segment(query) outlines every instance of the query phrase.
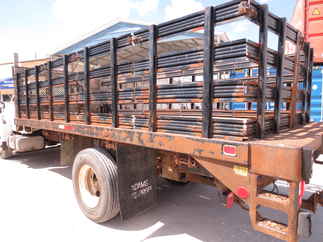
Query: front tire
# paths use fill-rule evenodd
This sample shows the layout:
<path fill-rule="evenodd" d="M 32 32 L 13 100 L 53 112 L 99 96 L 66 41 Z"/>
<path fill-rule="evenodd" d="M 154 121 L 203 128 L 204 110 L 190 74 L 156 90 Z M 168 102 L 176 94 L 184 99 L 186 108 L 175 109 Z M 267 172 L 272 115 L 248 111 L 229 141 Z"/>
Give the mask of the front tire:
<path fill-rule="evenodd" d="M 92 148 L 82 150 L 78 153 L 74 161 L 73 168 L 73 185 L 76 198 L 82 212 L 90 219 L 98 223 L 102 223 L 112 219 L 119 213 L 120 209 L 119 203 L 118 182 L 118 178 L 117 167 L 111 155 L 106 151 L 102 149 Z"/>
<path fill-rule="evenodd" d="M 9 146 L 8 148 L 7 144 L 2 144 L 0 148 L 0 158 L 3 159 L 7 159 L 11 157 L 12 155 L 13 157 L 13 151 Z"/>

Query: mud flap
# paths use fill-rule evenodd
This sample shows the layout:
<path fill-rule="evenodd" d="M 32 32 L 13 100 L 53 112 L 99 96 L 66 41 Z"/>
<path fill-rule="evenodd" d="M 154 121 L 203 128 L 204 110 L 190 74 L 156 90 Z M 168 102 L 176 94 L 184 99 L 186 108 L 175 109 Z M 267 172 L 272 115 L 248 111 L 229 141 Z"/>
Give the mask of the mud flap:
<path fill-rule="evenodd" d="M 312 148 L 304 146 L 302 152 L 302 161 L 303 159 L 302 166 L 302 176 L 305 182 L 309 183 L 311 176 L 312 178 L 313 168 L 313 160 L 314 152 Z"/>
<path fill-rule="evenodd" d="M 123 220 L 130 218 L 151 208 L 157 204 L 157 191 L 156 168 L 155 161 L 156 163 L 155 150 L 137 146 L 122 144 L 118 144 L 117 151 L 117 161 L 118 169 L 119 189 L 120 213 Z"/>
<path fill-rule="evenodd" d="M 312 224 L 311 213 L 304 211 L 300 211 L 298 217 L 298 235 L 302 237 L 303 238 L 309 238 L 312 234 Z"/>

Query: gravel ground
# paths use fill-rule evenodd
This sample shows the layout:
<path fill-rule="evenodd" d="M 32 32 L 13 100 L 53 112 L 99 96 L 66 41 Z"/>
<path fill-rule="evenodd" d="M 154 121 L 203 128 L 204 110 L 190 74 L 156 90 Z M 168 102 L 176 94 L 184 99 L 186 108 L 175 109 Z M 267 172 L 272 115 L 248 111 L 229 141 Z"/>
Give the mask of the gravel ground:
<path fill-rule="evenodd" d="M 109 222 L 99 225 L 85 218 L 79 209 L 74 197 L 71 178 L 71 167 L 59 165 L 59 152 L 55 149 L 19 155 L 8 160 L 0 160 L 0 182 L 1 186 L 0 207 L 0 241 L 7 242 L 42 241 L 94 241 L 98 242 L 113 241 L 184 241 L 239 242 L 259 241 L 264 242 L 273 242 L 277 240 L 252 230 L 250 226 L 248 214 L 236 206 L 231 209 L 224 208 L 222 199 L 214 188 L 198 184 L 189 184 L 184 186 L 174 185 L 167 182 L 161 183 L 159 191 L 159 206 L 143 214 L 122 223 L 118 217 Z M 311 242 L 323 242 L 323 211 L 321 207 L 313 219 L 313 235 L 310 239 L 300 240 Z M 313 183 L 323 185 L 323 166 L 316 168 Z M 271 214 L 284 220 L 283 214 Z M 265 215 L 270 215 L 270 211 L 264 210 Z"/>

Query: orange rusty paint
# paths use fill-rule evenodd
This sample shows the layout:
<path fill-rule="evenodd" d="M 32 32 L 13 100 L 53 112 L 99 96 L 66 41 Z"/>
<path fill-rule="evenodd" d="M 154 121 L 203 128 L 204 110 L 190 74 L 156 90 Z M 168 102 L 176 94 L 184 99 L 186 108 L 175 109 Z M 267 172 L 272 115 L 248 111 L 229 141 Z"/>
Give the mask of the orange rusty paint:
<path fill-rule="evenodd" d="M 201 27 L 197 27 L 190 30 L 193 32 L 195 32 L 203 30 L 204 32 L 204 27 L 203 26 L 199 26 Z"/>
<path fill-rule="evenodd" d="M 302 154 L 301 149 L 290 148 L 286 147 L 279 147 L 279 145 L 273 146 L 269 146 L 258 144 L 254 144 L 250 146 L 251 158 L 251 171 L 255 173 L 287 180 L 300 181 L 302 178 Z"/>
<path fill-rule="evenodd" d="M 239 164 L 248 164 L 248 159 L 249 149 L 247 143 L 234 141 L 230 141 L 222 139 L 209 139 L 185 135 L 161 133 L 155 132 L 154 133 L 143 130 L 126 129 L 107 127 L 108 126 L 87 125 L 79 123 L 66 123 L 58 121 L 53 122 L 42 120 L 41 121 L 29 119 L 17 119 L 16 122 L 18 126 L 27 126 L 36 127 L 40 129 L 48 130 L 84 136 L 120 143 L 125 143 L 135 145 L 143 146 L 151 148 L 193 155 L 195 157 L 203 157 L 231 162 Z M 237 145 L 237 156 L 235 157 L 226 156 L 222 154 L 222 145 L 224 144 Z M 65 125 L 73 125 L 75 130 L 68 130 L 60 129 Z"/>
<path fill-rule="evenodd" d="M 249 192 L 251 188 L 250 185 L 249 176 L 243 176 L 236 173 L 235 172 L 233 168 L 233 164 L 229 164 L 219 160 L 215 160 L 203 158 L 199 158 L 195 157 L 195 158 L 201 166 L 202 166 L 206 169 L 217 179 L 238 196 L 237 192 L 241 186 L 245 187 Z M 245 200 L 248 204 L 249 202 L 249 197 L 246 198 L 242 200 Z"/>

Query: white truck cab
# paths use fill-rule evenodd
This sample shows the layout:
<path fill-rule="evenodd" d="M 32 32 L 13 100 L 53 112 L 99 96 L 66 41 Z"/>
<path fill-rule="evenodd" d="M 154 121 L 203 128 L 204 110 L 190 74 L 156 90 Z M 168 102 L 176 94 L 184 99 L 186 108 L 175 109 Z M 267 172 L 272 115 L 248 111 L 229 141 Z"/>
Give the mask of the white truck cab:
<path fill-rule="evenodd" d="M 0 157 L 5 159 L 11 157 L 14 153 L 18 152 L 24 152 L 43 149 L 45 146 L 45 139 L 41 136 L 32 134 L 32 132 L 27 132 L 24 130 L 17 130 L 15 123 L 15 103 L 13 99 L 11 101 L 5 102 L 0 102 Z"/>
<path fill-rule="evenodd" d="M 16 131 L 15 120 L 14 122 L 15 116 L 15 105 L 14 100 L 12 100 L 7 102 L 1 101 L 0 104 L 0 150 L 1 156 L 2 158 L 6 158 L 12 155 L 13 150 L 8 147 L 8 141 L 9 137 L 13 134 L 14 131 Z"/>

